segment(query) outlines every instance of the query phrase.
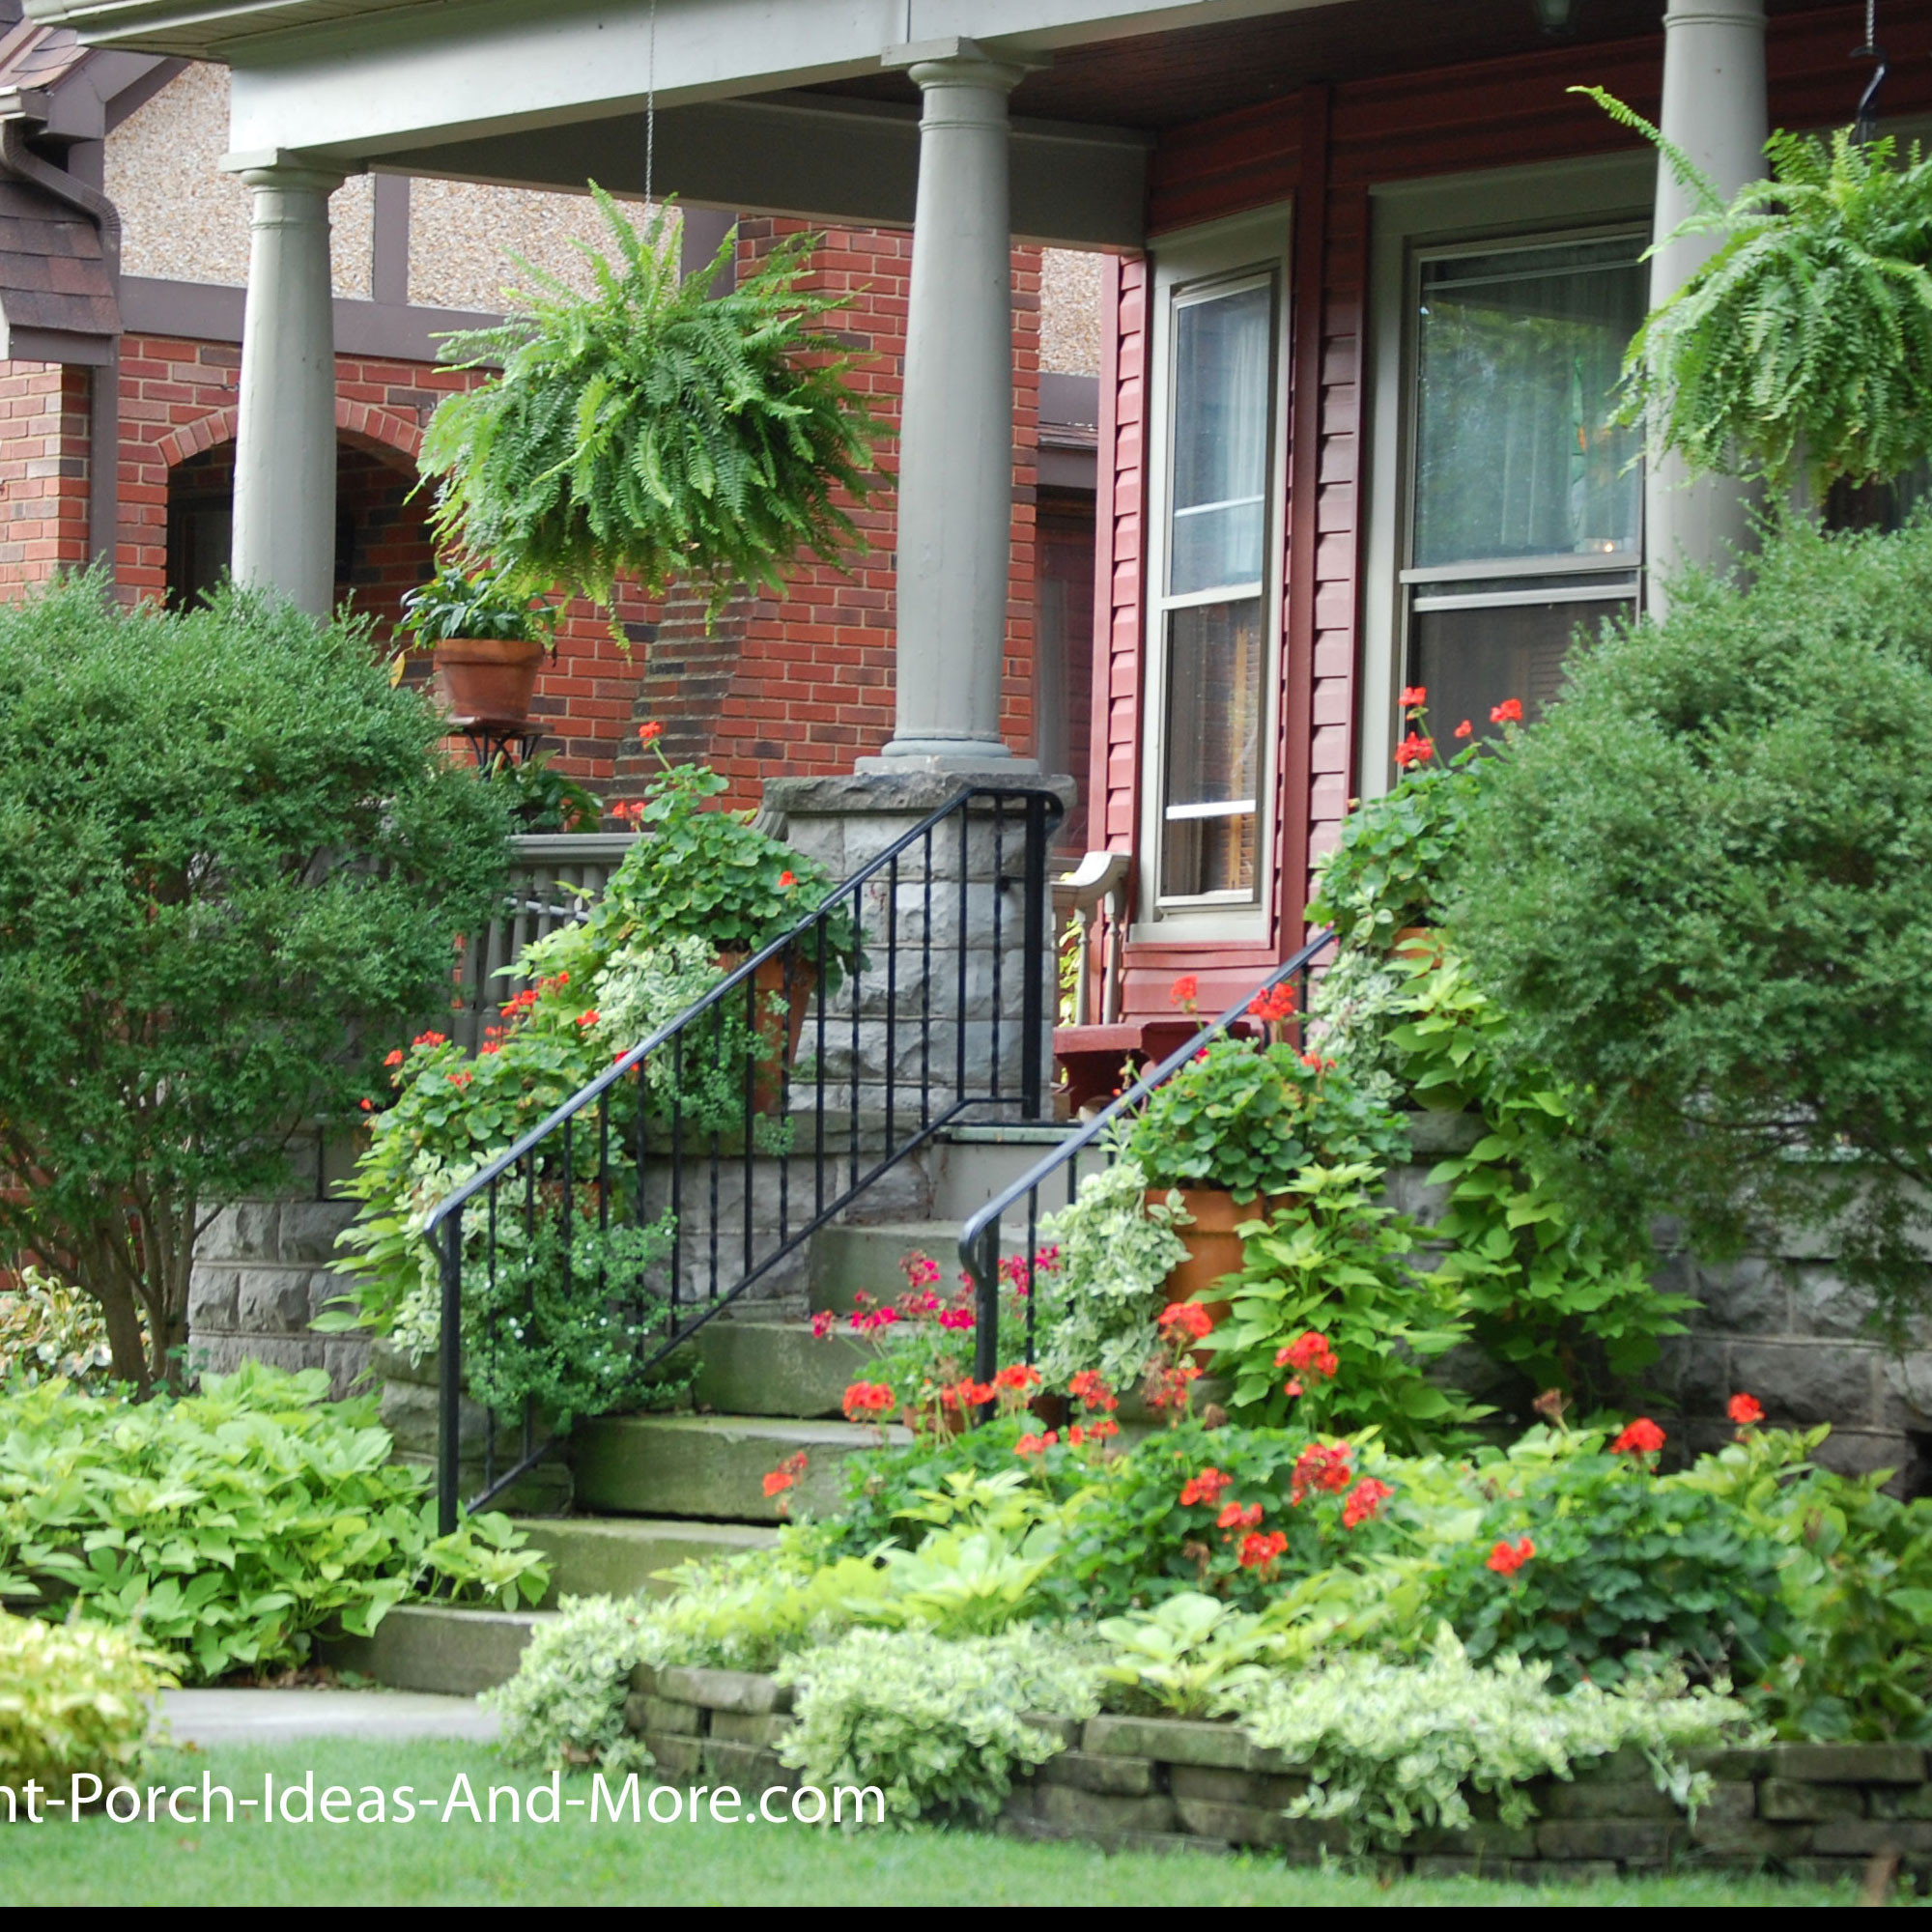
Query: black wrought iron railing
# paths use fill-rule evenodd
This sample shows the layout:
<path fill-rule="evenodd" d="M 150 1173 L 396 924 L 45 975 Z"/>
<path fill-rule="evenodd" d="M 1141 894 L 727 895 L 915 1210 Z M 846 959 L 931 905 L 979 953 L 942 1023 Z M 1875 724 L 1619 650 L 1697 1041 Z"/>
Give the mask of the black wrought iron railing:
<path fill-rule="evenodd" d="M 1039 1119 L 1049 1065 L 1053 956 L 1049 929 L 1049 846 L 1064 806 L 1040 786 L 974 784 L 898 836 L 781 937 L 748 958 L 440 1202 L 426 1222 L 440 1278 L 439 1516 L 448 1532 L 468 1490 L 471 1508 L 503 1494 L 555 1447 L 571 1417 L 644 1406 L 654 1371 L 722 1311 L 761 1283 L 780 1293 L 807 1264 L 806 1243 L 883 1176 L 956 1121 Z M 482 1436 L 465 1482 L 465 1430 L 473 1438 Z"/>
<path fill-rule="evenodd" d="M 1062 1142 L 964 1223 L 957 1242 L 961 1262 L 975 1288 L 976 1379 L 989 1384 L 1000 1364 L 1000 1278 L 1007 1229 L 1023 1223 L 1029 1291 L 1024 1300 L 1027 1330 L 1024 1360 L 1034 1361 L 1041 1299 L 1052 1293 L 1054 1272 L 1030 1265 L 1038 1248 L 1043 1200 L 1049 1201 L 1048 1212 L 1072 1205 L 1082 1184 L 1082 1155 L 1110 1166 L 1117 1155 L 1113 1128 L 1136 1115 L 1150 1094 L 1187 1065 L 1210 1042 L 1243 1020 L 1259 997 L 1289 981 L 1296 984 L 1296 1012 L 1306 1015 L 1311 969 L 1336 935 L 1324 927 L 1264 980 L 1118 1095 L 1079 1130 Z"/>

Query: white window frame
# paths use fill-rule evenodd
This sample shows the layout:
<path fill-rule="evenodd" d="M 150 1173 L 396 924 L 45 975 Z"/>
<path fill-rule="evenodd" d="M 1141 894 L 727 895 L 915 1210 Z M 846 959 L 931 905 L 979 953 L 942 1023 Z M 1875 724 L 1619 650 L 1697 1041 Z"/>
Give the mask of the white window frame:
<path fill-rule="evenodd" d="M 1140 851 L 1137 917 L 1128 940 L 1139 943 L 1265 942 L 1271 929 L 1278 810 L 1278 755 L 1286 513 L 1286 433 L 1290 358 L 1290 208 L 1285 204 L 1162 238 L 1154 244 L 1151 295 L 1145 504 Z M 1231 588 L 1168 596 L 1175 375 L 1173 318 L 1179 301 L 1250 284 L 1264 275 L 1273 277 L 1274 314 L 1263 580 L 1259 586 L 1265 643 L 1256 820 L 1256 872 L 1254 893 L 1165 895 L 1159 874 L 1163 862 L 1168 616 L 1177 609 L 1227 600 Z"/>
<path fill-rule="evenodd" d="M 1357 791 L 1365 797 L 1380 794 L 1392 783 L 1391 756 L 1402 727 L 1397 696 L 1404 670 L 1410 592 L 1429 572 L 1406 572 L 1412 517 L 1415 340 L 1408 322 L 1415 302 L 1422 257 L 1649 228 L 1655 197 L 1655 159 L 1646 153 L 1393 185 L 1372 190 L 1368 381 L 1363 422 L 1363 502 L 1367 520 L 1360 604 L 1361 673 L 1357 714 Z M 1520 560 L 1492 574 L 1522 577 L 1556 565 L 1526 567 Z M 1588 559 L 1566 560 L 1567 573 L 1590 570 Z M 1634 565 L 1618 558 L 1607 567 L 1627 576 Z M 1578 588 L 1575 597 L 1593 602 L 1605 593 Z M 1467 567 L 1458 565 L 1442 574 L 1466 578 Z M 1642 546 L 1634 568 L 1641 582 Z"/>

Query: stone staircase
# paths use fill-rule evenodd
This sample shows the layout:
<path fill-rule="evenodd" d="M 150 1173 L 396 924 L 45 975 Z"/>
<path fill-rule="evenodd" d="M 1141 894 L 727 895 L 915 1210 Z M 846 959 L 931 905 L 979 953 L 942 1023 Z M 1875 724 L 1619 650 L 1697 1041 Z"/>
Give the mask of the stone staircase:
<path fill-rule="evenodd" d="M 1040 1157 L 1067 1130 L 1051 1127 L 956 1129 L 894 1178 L 890 1207 L 922 1211 L 895 1220 L 846 1219 L 813 1236 L 803 1291 L 747 1299 L 711 1321 L 697 1337 L 700 1364 L 686 1408 L 580 1423 L 567 1447 L 572 1513 L 530 1517 L 521 1524 L 553 1563 L 553 1587 L 538 1610 L 513 1613 L 413 1605 L 392 1611 L 370 1640 L 343 1639 L 327 1646 L 327 1661 L 401 1689 L 470 1693 L 508 1678 L 538 1621 L 564 1596 L 663 1592 L 666 1573 L 689 1559 L 730 1553 L 770 1543 L 781 1519 L 762 1481 L 784 1459 L 803 1449 L 808 1459 L 793 1510 L 823 1515 L 838 1506 L 846 1458 L 876 1446 L 879 1432 L 842 1420 L 842 1391 L 869 1366 L 871 1350 L 842 1326 L 822 1340 L 811 1335 L 810 1315 L 823 1309 L 849 1313 L 861 1292 L 882 1300 L 904 1291 L 900 1258 L 918 1249 L 953 1276 L 960 1222 Z M 1011 1252 L 1023 1246 L 1024 1227 L 1009 1232 Z"/>

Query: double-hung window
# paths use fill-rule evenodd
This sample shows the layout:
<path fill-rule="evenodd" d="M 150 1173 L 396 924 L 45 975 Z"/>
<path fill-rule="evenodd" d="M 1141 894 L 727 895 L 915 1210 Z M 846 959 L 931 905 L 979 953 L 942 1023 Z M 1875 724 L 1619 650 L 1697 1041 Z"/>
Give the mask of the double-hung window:
<path fill-rule="evenodd" d="M 1513 696 L 1532 719 L 1557 693 L 1564 655 L 1580 622 L 1635 606 L 1642 554 L 1638 432 L 1611 424 L 1620 361 L 1645 312 L 1641 231 L 1423 250 L 1413 258 L 1409 500 L 1406 566 L 1402 570 L 1407 683 L 1427 688 L 1432 727 L 1445 740 L 1463 719 L 1489 732 L 1492 708 Z"/>
<path fill-rule="evenodd" d="M 1154 532 L 1149 581 L 1147 838 L 1155 917 L 1253 912 L 1264 902 L 1267 869 L 1269 758 L 1279 628 L 1279 404 L 1283 282 L 1279 257 L 1258 259 L 1253 235 L 1198 255 L 1183 250 L 1156 280 L 1157 418 L 1152 447 Z"/>

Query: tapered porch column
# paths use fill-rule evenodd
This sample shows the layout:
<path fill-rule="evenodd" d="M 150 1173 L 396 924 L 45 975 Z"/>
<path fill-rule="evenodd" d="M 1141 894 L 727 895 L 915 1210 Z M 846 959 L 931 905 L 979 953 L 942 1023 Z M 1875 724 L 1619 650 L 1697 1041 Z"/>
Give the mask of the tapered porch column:
<path fill-rule="evenodd" d="M 1011 510 L 1012 377 L 1008 97 L 1022 69 L 987 58 L 971 42 L 955 42 L 939 57 L 905 61 L 923 99 L 904 376 L 897 510 L 895 732 L 880 758 L 861 760 L 861 771 L 998 768 L 1009 772 L 1034 767 L 1014 757 L 1000 737 Z"/>
<path fill-rule="evenodd" d="M 1764 0 L 1667 0 L 1661 131 L 1693 159 L 1727 198 L 1743 184 L 1766 173 L 1763 147 L 1767 134 Z M 1685 561 L 1721 563 L 1729 547 L 1747 541 L 1751 492 L 1732 478 L 1710 475 L 1687 486 L 1682 466 L 1674 457 L 1652 467 L 1646 485 L 1646 552 L 1650 577 L 1648 602 L 1653 612 L 1663 608 L 1656 572 Z M 1653 256 L 1650 294 L 1653 307 L 1670 298 L 1720 243 L 1717 235 L 1695 235 L 1673 242 Z M 1654 235 L 1660 241 L 1692 211 L 1693 199 L 1660 159 Z"/>
<path fill-rule="evenodd" d="M 229 156 L 223 167 L 239 174 L 251 190 L 251 250 L 244 314 L 235 480 L 232 571 L 238 582 L 273 589 L 314 616 L 327 617 L 333 599 L 336 447 L 328 199 L 342 175 L 280 154 Z"/>

